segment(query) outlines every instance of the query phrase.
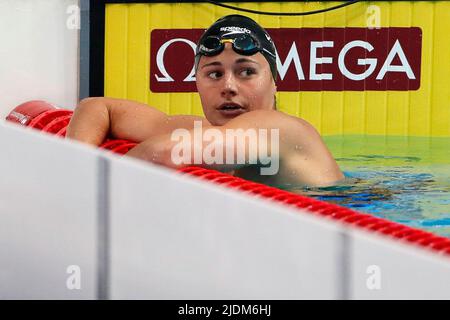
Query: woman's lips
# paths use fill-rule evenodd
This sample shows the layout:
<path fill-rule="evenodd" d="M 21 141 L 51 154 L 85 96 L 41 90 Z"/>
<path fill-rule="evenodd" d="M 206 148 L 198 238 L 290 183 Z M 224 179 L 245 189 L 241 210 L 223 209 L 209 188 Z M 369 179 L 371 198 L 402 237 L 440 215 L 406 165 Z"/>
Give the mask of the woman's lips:
<path fill-rule="evenodd" d="M 246 112 L 246 110 L 242 108 L 238 108 L 236 109 L 221 109 L 218 111 L 222 114 L 221 115 L 228 117 L 232 117 L 237 116 Z"/>
<path fill-rule="evenodd" d="M 231 103 L 227 103 L 223 104 L 218 108 L 217 109 L 220 113 L 222 116 L 229 117 L 234 117 L 246 112 L 246 109 L 237 104 Z"/>

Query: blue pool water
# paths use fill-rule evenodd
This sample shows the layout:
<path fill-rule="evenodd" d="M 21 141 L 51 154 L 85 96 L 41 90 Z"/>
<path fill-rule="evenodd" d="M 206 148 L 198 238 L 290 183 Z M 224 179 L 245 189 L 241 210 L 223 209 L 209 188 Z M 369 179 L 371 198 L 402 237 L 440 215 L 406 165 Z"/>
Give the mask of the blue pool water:
<path fill-rule="evenodd" d="M 337 186 L 324 188 L 308 188 L 292 186 L 282 186 L 282 188 L 310 196 L 320 200 L 338 204 L 356 210 L 372 214 L 379 217 L 429 231 L 442 236 L 450 237 L 450 138 L 404 137 L 362 136 L 332 136 L 323 138 L 346 176 L 346 181 Z"/>

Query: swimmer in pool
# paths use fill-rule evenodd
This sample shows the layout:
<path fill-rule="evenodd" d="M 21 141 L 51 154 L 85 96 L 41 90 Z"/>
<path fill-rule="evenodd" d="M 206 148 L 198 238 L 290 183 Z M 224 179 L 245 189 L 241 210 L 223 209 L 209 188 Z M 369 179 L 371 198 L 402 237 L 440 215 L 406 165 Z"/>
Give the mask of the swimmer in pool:
<path fill-rule="evenodd" d="M 131 140 L 140 143 L 128 152 L 128 156 L 173 168 L 194 165 L 228 172 L 236 176 L 270 185 L 286 183 L 319 187 L 333 185 L 344 179 L 343 174 L 315 128 L 304 120 L 276 110 L 276 87 L 275 82 L 277 75 L 275 46 L 268 33 L 252 19 L 239 15 L 230 15 L 217 20 L 201 37 L 197 46 L 195 59 L 196 75 L 196 84 L 206 118 L 189 115 L 168 115 L 148 105 L 128 100 L 100 97 L 85 98 L 78 104 L 67 130 L 67 138 L 78 140 L 96 146 L 100 145 L 106 137 Z M 223 157 L 223 162 L 217 161 L 213 163 L 202 158 L 199 162 L 184 163 L 174 162 L 173 151 L 181 142 L 173 140 L 173 134 L 176 130 L 193 135 L 200 125 L 204 133 L 208 129 L 215 129 L 208 145 L 205 141 L 192 143 L 190 155 L 201 154 L 215 144 L 214 158 Z M 258 136 L 256 144 L 250 142 L 251 138 L 245 139 L 243 144 L 231 142 L 227 139 L 219 139 L 216 135 L 221 134 L 226 137 L 227 132 L 240 132 L 251 130 L 266 132 L 268 144 L 262 143 L 263 137 Z M 261 167 L 268 164 L 268 154 L 271 162 L 278 160 L 277 170 L 270 174 L 261 174 Z M 245 150 L 245 161 L 233 163 L 225 159 L 226 154 L 236 154 Z"/>

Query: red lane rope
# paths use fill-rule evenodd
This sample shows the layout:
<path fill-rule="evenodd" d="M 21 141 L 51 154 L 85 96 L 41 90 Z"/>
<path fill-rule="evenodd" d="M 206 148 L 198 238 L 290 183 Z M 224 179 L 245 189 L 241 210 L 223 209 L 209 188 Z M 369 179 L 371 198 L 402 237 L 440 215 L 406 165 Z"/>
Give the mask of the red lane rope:
<path fill-rule="evenodd" d="M 49 110 L 44 112 L 33 119 L 28 125 L 28 127 L 34 128 L 40 130 L 41 130 L 54 120 L 60 117 L 71 115 L 73 114 L 73 111 L 67 110 L 57 109 L 55 110 Z"/>
<path fill-rule="evenodd" d="M 62 129 L 67 128 L 68 125 L 72 116 L 71 114 L 63 116 L 59 117 L 58 117 L 51 121 L 46 125 L 42 128 L 42 131 L 47 133 L 56 134 L 62 130 Z"/>
<path fill-rule="evenodd" d="M 252 196 L 270 199 L 288 206 L 303 209 L 310 213 L 337 220 L 349 225 L 400 240 L 406 243 L 417 245 L 445 255 L 450 255 L 450 239 L 428 232 L 367 214 L 359 212 L 343 207 L 290 192 L 247 180 L 213 170 L 193 166 L 180 169 L 178 172 L 189 175 L 247 193 Z M 55 109 L 41 101 L 31 101 L 17 107 L 8 115 L 7 120 L 63 137 L 65 136 L 67 127 L 73 112 L 61 109 Z M 123 155 L 137 144 L 126 140 L 107 140 L 98 147 Z"/>

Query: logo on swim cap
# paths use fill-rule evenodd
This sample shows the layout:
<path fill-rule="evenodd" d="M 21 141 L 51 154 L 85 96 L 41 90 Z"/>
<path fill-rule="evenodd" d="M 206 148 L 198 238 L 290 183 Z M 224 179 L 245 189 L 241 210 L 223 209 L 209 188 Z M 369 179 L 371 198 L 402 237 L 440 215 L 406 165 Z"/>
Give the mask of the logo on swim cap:
<path fill-rule="evenodd" d="M 226 27 L 222 27 L 221 26 L 220 31 L 226 32 L 241 33 L 247 33 L 251 34 L 251 31 L 246 28 L 234 26 L 228 26 Z"/>

